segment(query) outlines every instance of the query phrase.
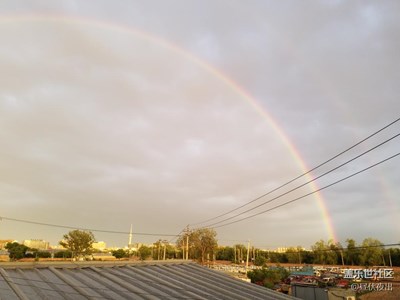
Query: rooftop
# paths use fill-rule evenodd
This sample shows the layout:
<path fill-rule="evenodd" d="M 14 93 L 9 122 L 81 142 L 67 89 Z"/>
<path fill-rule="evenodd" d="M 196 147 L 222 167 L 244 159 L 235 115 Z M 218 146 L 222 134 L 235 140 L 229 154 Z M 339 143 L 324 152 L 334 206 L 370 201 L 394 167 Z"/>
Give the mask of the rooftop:
<path fill-rule="evenodd" d="M 111 299 L 115 300 L 122 299 L 297 299 L 253 284 L 236 279 L 222 273 L 204 267 L 192 262 L 178 261 L 153 262 L 138 263 L 116 262 L 42 263 L 12 263 L 0 264 L 0 293 L 3 299 Z"/>

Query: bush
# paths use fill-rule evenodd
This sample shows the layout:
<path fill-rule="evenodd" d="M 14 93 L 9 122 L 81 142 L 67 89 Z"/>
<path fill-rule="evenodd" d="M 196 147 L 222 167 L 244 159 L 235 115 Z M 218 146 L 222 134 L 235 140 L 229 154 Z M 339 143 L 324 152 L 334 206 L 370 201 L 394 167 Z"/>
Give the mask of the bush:
<path fill-rule="evenodd" d="M 67 250 L 65 251 L 60 251 L 55 253 L 54 256 L 56 258 L 72 258 L 72 252 Z"/>
<path fill-rule="evenodd" d="M 122 258 L 129 257 L 128 252 L 123 249 L 120 249 L 112 251 L 112 255 L 118 259 Z"/>
<path fill-rule="evenodd" d="M 142 245 L 138 250 L 139 256 L 141 260 L 145 260 L 147 258 L 151 255 L 151 249 L 148 247 L 144 245 Z"/>
<path fill-rule="evenodd" d="M 254 261 L 254 264 L 257 266 L 264 266 L 266 263 L 266 258 L 262 256 L 257 256 Z"/>
<path fill-rule="evenodd" d="M 258 269 L 251 271 L 250 270 L 247 274 L 248 278 L 250 278 L 252 283 L 255 283 L 264 285 L 264 286 L 269 288 L 273 288 L 276 283 L 280 283 L 281 282 L 289 276 L 289 272 L 283 268 L 279 267 L 275 267 L 277 268 L 266 268 Z"/>
<path fill-rule="evenodd" d="M 46 251 L 40 251 L 36 252 L 36 253 L 35 257 L 42 258 L 51 258 L 51 253 Z"/>

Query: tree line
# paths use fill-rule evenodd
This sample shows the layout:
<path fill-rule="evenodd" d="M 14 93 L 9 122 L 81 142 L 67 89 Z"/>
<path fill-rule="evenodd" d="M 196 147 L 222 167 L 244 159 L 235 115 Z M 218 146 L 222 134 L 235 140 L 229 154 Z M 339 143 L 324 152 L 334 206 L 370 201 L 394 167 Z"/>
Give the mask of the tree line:
<path fill-rule="evenodd" d="M 372 238 L 365 238 L 361 244 L 357 244 L 354 239 L 347 239 L 344 246 L 338 242 L 319 240 L 312 246 L 310 251 L 305 250 L 300 246 L 287 248 L 285 252 L 280 252 L 263 250 L 252 247 L 249 252 L 250 260 L 257 265 L 263 265 L 266 263 L 282 263 L 305 264 L 340 265 L 382 266 L 400 266 L 400 249 L 394 247 L 386 248 L 383 243 L 376 239 Z M 216 260 L 226 260 L 239 263 L 246 260 L 247 253 L 247 249 L 245 245 L 238 244 L 233 246 L 219 247 L 216 252 Z"/>
<path fill-rule="evenodd" d="M 142 260 L 151 259 L 155 260 L 176 259 L 193 259 L 202 262 L 218 260 L 230 261 L 234 263 L 244 263 L 249 255 L 249 261 L 260 266 L 270 263 L 317 264 L 327 265 L 400 266 L 400 248 L 396 247 L 387 248 L 379 240 L 372 238 L 365 238 L 361 244 L 357 244 L 354 239 L 347 239 L 344 246 L 337 242 L 320 240 L 313 244 L 310 251 L 305 250 L 300 246 L 287 248 L 285 252 L 268 251 L 252 247 L 248 248 L 242 244 L 231 246 L 218 246 L 216 230 L 207 228 L 195 229 L 197 230 L 186 231 L 178 238 L 175 245 L 163 240 L 158 240 L 150 246 L 143 245 L 134 251 L 123 249 L 113 250 L 112 255 L 119 259 L 135 256 Z M 93 233 L 89 231 L 73 230 L 66 234 L 59 243 L 65 250 L 54 253 L 54 258 L 88 258 L 93 252 L 92 244 L 96 241 Z M 49 258 L 51 254 L 45 251 L 40 251 L 14 242 L 6 245 L 11 260 L 17 260 L 25 257 L 42 258 Z"/>

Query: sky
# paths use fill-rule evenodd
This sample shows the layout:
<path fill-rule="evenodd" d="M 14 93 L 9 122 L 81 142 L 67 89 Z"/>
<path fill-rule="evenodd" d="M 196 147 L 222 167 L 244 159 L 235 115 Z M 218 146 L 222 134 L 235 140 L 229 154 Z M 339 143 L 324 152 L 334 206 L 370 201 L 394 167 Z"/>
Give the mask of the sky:
<path fill-rule="evenodd" d="M 173 241 L 173 237 L 158 234 L 178 234 L 188 224 L 193 228 L 222 225 L 260 212 L 260 215 L 215 229 L 221 246 L 250 242 L 257 247 L 270 249 L 300 245 L 307 248 L 319 240 L 334 239 L 344 245 L 347 238 L 353 238 L 360 244 L 364 238 L 373 237 L 384 243 L 400 243 L 400 187 L 400 155 L 340 183 L 265 213 L 261 212 L 315 191 L 398 153 L 400 148 L 399 138 L 395 138 L 327 175 L 283 196 L 278 196 L 342 164 L 400 133 L 399 121 L 365 142 L 298 180 L 238 210 L 213 221 L 203 222 L 242 206 L 324 162 L 400 117 L 400 55 L 398 1 L 175 1 L 53 1 L 6 1 L 0 3 L 0 199 L 0 239 L 44 239 L 55 245 L 71 229 L 21 222 L 17 220 L 96 230 L 95 237 L 109 246 L 123 247 L 127 244 L 129 227 L 133 224 L 134 242 L 151 243 L 161 238 Z M 236 217 L 234 215 L 264 203 L 260 207 Z M 230 217 L 234 218 L 216 225 L 211 224 Z"/>

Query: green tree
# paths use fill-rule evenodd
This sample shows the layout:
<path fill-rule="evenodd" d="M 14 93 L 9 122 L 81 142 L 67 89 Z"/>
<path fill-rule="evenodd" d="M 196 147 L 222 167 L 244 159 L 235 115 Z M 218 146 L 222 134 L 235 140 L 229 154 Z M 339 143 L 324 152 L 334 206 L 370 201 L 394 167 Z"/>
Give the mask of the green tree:
<path fill-rule="evenodd" d="M 223 260 L 230 261 L 234 262 L 234 255 L 235 257 L 234 249 L 233 247 L 229 247 L 229 246 L 224 247 L 222 246 L 223 247 L 218 247 L 216 250 L 216 260 Z"/>
<path fill-rule="evenodd" d="M 381 246 L 383 245 L 379 240 L 371 238 L 365 238 L 362 244 L 362 247 L 366 247 L 361 249 L 360 262 L 361 265 L 366 266 L 373 266 L 380 265 L 384 263 L 383 258 L 383 249 Z"/>
<path fill-rule="evenodd" d="M 389 264 L 390 266 L 390 262 L 392 262 L 392 266 L 400 266 L 400 249 L 398 248 L 390 248 L 385 251 L 388 258 Z"/>
<path fill-rule="evenodd" d="M 147 258 L 151 256 L 151 250 L 148 246 L 142 245 L 138 250 L 138 252 L 139 256 L 142 261 L 147 259 Z"/>
<path fill-rule="evenodd" d="M 245 245 L 241 244 L 237 244 L 235 245 L 234 246 L 234 257 L 235 263 L 240 263 L 245 260 L 246 260 L 247 251 L 247 247 Z"/>
<path fill-rule="evenodd" d="M 345 253 L 345 256 L 346 264 L 351 265 L 359 265 L 360 259 L 360 250 L 356 248 L 356 243 L 354 239 L 347 239 L 346 241 L 347 245 Z"/>
<path fill-rule="evenodd" d="M 64 259 L 68 258 L 72 258 L 72 252 L 68 250 L 64 251 L 59 251 L 54 254 L 54 257 L 57 258 L 64 258 Z"/>
<path fill-rule="evenodd" d="M 117 258 L 117 259 L 126 258 L 124 257 L 129 257 L 128 252 L 123 249 L 116 249 L 118 250 L 114 250 L 111 252 L 113 256 Z"/>
<path fill-rule="evenodd" d="M 215 252 L 217 248 L 216 232 L 212 229 L 206 228 L 203 228 L 194 230 L 189 233 L 189 246 L 190 258 L 198 259 L 203 262 L 206 260 L 207 256 L 212 256 Z M 177 246 L 186 245 L 187 234 L 179 237 L 177 241 Z"/>
<path fill-rule="evenodd" d="M 16 243 L 18 242 L 14 242 L 12 243 L 6 243 L 8 244 L 4 247 L 8 250 L 10 259 L 13 260 L 17 260 L 25 257 L 26 253 L 29 249 L 30 248 L 22 244 Z"/>
<path fill-rule="evenodd" d="M 193 244 L 195 251 L 196 252 L 200 253 L 200 257 L 202 263 L 205 261 L 208 255 L 212 255 L 214 251 L 217 247 L 216 233 L 215 230 L 207 228 L 201 228 L 203 229 L 198 229 L 192 232 L 190 238 Z"/>
<path fill-rule="evenodd" d="M 38 251 L 34 253 L 35 257 L 40 258 L 51 258 L 51 253 L 47 251 Z"/>
<path fill-rule="evenodd" d="M 275 284 L 280 282 L 286 279 L 290 274 L 287 270 L 281 267 L 276 267 L 274 268 L 267 268 L 257 269 L 250 271 L 248 271 L 247 275 L 250 279 L 252 283 L 256 283 L 258 284 L 263 285 L 268 288 L 272 288 Z"/>
<path fill-rule="evenodd" d="M 256 257 L 254 261 L 254 265 L 259 266 L 265 266 L 267 260 L 265 260 L 267 259 L 263 256 L 260 255 Z"/>
<path fill-rule="evenodd" d="M 290 263 L 296 263 L 301 264 L 302 262 L 302 253 L 303 251 L 301 246 L 297 246 L 296 248 L 292 247 L 288 248 L 285 253 L 288 261 Z"/>
<path fill-rule="evenodd" d="M 322 240 L 320 240 L 313 245 L 312 248 L 314 255 L 314 263 L 321 264 L 336 264 L 338 260 L 337 251 L 337 249 L 333 241 L 334 240 L 330 240 L 326 243 Z"/>
<path fill-rule="evenodd" d="M 276 252 L 270 251 L 268 253 L 268 262 L 273 263 L 287 263 L 288 261 L 288 257 L 287 259 L 286 253 L 280 253 Z"/>
<path fill-rule="evenodd" d="M 74 258 L 84 257 L 91 254 L 93 250 L 92 245 L 95 241 L 93 233 L 89 231 L 73 230 L 63 236 L 63 240 L 59 242 L 60 245 L 69 250 L 73 253 Z"/>

